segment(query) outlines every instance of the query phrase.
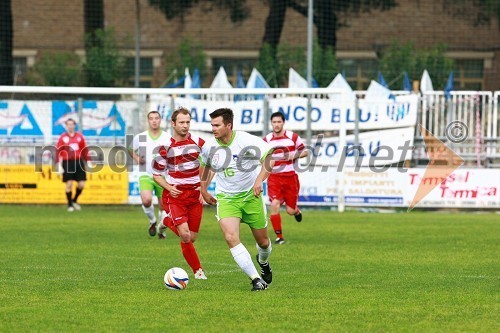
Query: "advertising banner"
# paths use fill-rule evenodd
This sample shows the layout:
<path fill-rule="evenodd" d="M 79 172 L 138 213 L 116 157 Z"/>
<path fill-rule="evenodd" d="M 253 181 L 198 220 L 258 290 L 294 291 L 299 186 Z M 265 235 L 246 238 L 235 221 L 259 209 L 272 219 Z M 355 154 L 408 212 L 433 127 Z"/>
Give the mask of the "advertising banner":
<path fill-rule="evenodd" d="M 66 204 L 65 187 L 65 183 L 62 182 L 62 175 L 54 171 L 51 166 L 43 166 L 39 172 L 35 172 L 35 167 L 32 165 L 0 165 L 0 203 L 18 203 L 41 204 Z M 123 204 L 128 202 L 128 172 L 123 172 L 119 173 L 115 172 L 108 166 L 103 166 L 101 171 L 93 173 L 87 173 L 87 182 L 78 202 L 82 204 Z"/>

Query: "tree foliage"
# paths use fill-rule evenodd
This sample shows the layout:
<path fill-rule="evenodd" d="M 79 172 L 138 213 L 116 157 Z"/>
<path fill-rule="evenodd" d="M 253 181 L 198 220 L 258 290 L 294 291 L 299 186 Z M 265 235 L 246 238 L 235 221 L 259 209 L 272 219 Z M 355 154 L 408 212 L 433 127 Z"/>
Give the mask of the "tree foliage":
<path fill-rule="evenodd" d="M 45 52 L 29 72 L 28 74 L 27 81 L 29 85 L 50 86 L 78 86 L 82 85 L 82 73 L 81 62 L 79 56 L 72 52 Z"/>
<path fill-rule="evenodd" d="M 403 77 L 404 70 L 408 72 L 410 78 L 414 80 L 420 80 L 424 70 L 427 69 L 431 77 L 435 89 L 443 89 L 450 72 L 453 68 L 454 63 L 452 59 L 445 57 L 446 46 L 441 44 L 437 45 L 430 49 L 415 49 L 413 42 L 402 44 L 397 40 L 393 40 L 390 46 L 383 51 L 379 62 L 380 68 L 386 80 L 393 87 L 402 87 Z"/>
<path fill-rule="evenodd" d="M 97 30 L 95 33 L 95 37 L 91 35 L 86 35 L 86 39 L 87 41 L 92 38 L 96 38 L 96 45 L 87 48 L 86 61 L 84 67 L 87 85 L 97 87 L 110 87 L 123 85 L 126 78 L 125 63 L 125 59 L 119 52 L 115 38 L 115 33 L 111 30 Z"/>
<path fill-rule="evenodd" d="M 240 22 L 246 19 L 249 15 L 249 10 L 246 6 L 246 0 L 149 0 L 150 5 L 159 10 L 164 14 L 167 20 L 171 20 L 179 16 L 182 21 L 186 15 L 189 14 L 191 8 L 196 5 L 203 3 L 210 5 L 209 10 L 216 8 L 220 8 L 229 11 L 231 22 Z"/>
<path fill-rule="evenodd" d="M 190 38 L 184 38 L 178 46 L 176 50 L 166 56 L 166 70 L 169 75 L 176 73 L 175 77 L 180 77 L 184 75 L 185 68 L 189 68 L 192 74 L 195 68 L 198 68 L 201 80 L 206 74 L 206 59 L 207 57 L 203 49 L 203 45 L 200 43 Z"/>

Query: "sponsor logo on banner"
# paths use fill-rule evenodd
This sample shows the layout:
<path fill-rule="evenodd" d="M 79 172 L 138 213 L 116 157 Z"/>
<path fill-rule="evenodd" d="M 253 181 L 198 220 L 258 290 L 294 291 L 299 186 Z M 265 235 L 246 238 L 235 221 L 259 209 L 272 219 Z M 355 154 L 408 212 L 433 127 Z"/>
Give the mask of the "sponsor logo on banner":
<path fill-rule="evenodd" d="M 33 165 L 0 165 L 0 203 L 23 203 L 66 204 L 65 187 L 65 183 L 62 182 L 62 176 L 53 170 L 51 166 L 44 166 L 39 172 L 35 172 Z M 86 204 L 122 204 L 127 203 L 128 195 L 128 172 L 115 173 L 109 166 L 103 166 L 101 171 L 93 173 L 87 173 L 87 181 L 83 192 L 79 199 L 79 203 Z"/>
<path fill-rule="evenodd" d="M 494 169 L 472 169 L 458 168 L 445 178 L 425 175 L 425 169 L 410 169 L 405 175 L 405 184 L 407 188 L 407 192 L 405 198 L 405 202 L 408 206 L 412 201 L 418 188 L 421 183 L 425 185 L 434 186 L 434 189 L 421 200 L 418 205 L 420 207 L 434 207 L 487 208 L 500 208 L 500 173 Z"/>
<path fill-rule="evenodd" d="M 83 125 L 83 130 L 82 135 L 89 136 L 112 137 L 117 136 L 121 137 L 125 136 L 126 123 L 120 113 L 115 103 L 109 102 L 83 101 L 82 119 Z M 77 101 L 68 102 L 60 101 L 54 101 L 52 105 L 52 135 L 56 136 L 65 132 L 64 123 L 70 118 L 74 119 L 78 124 L 80 120 L 80 116 L 77 111 Z"/>
<path fill-rule="evenodd" d="M 0 141 L 11 143 L 18 141 L 23 142 L 32 142 L 34 143 L 43 140 L 43 133 L 39 124 L 39 120 L 36 119 L 29 105 L 22 101 L 11 101 L 9 102 L 0 102 Z"/>

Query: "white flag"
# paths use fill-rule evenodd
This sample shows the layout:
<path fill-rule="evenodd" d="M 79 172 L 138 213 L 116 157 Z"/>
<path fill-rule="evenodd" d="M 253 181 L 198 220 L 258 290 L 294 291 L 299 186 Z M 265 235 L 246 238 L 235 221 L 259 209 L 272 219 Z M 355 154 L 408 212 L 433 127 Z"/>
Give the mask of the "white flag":
<path fill-rule="evenodd" d="M 391 93 L 391 91 L 382 85 L 377 82 L 372 80 L 367 90 L 366 91 L 365 98 L 363 98 L 367 101 L 375 101 L 386 100 L 390 98 L 394 98 L 394 97 Z"/>
<path fill-rule="evenodd" d="M 345 90 L 347 94 L 345 95 L 348 100 L 354 100 L 356 97 L 352 89 L 349 84 L 341 74 L 340 73 L 336 75 L 336 76 L 327 87 L 328 88 L 333 88 Z M 332 98 L 336 95 L 331 95 L 328 97 Z"/>
<path fill-rule="evenodd" d="M 254 67 L 249 78 L 246 85 L 246 88 L 270 88 L 270 87 L 260 72 L 255 68 Z"/>
<path fill-rule="evenodd" d="M 433 86 L 431 79 L 427 70 L 424 70 L 421 80 L 420 87 L 421 92 L 423 93 L 428 92 L 432 92 L 434 91 Z"/>
<path fill-rule="evenodd" d="M 221 66 L 210 87 L 211 88 L 227 88 L 231 89 L 233 87 L 232 86 L 228 80 L 227 75 L 223 67 Z"/>
<path fill-rule="evenodd" d="M 185 68 L 185 73 L 184 88 L 191 88 L 192 80 L 189 72 L 189 68 Z"/>
<path fill-rule="evenodd" d="M 306 80 L 302 77 L 292 68 L 290 68 L 289 71 L 289 82 L 288 87 L 291 88 L 308 88 L 308 85 Z"/>

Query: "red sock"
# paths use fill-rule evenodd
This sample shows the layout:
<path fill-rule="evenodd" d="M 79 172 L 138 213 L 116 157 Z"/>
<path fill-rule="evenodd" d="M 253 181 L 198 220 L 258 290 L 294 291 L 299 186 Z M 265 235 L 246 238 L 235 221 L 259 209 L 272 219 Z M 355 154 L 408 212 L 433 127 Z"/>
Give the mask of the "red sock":
<path fill-rule="evenodd" d="M 195 274 L 197 270 L 201 268 L 201 264 L 195 248 L 192 242 L 188 243 L 182 243 L 181 241 L 181 245 L 182 253 L 186 261 L 192 269 Z"/>
<path fill-rule="evenodd" d="M 273 226 L 273 228 L 278 238 L 283 238 L 282 231 L 281 218 L 280 214 L 271 214 L 270 217 L 271 222 Z"/>

